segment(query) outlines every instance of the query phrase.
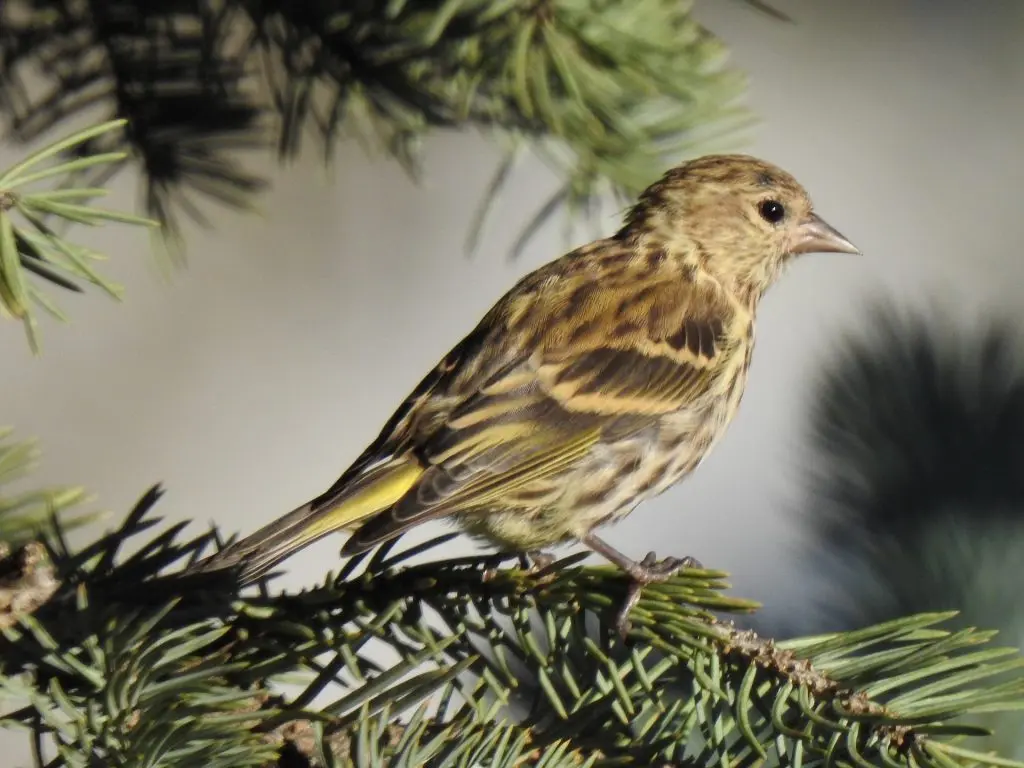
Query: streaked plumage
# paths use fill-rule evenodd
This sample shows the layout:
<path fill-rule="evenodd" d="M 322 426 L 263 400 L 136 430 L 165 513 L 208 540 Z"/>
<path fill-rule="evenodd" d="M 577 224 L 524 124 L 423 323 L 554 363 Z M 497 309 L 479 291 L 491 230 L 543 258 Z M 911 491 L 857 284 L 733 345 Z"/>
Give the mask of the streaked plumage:
<path fill-rule="evenodd" d="M 695 468 L 721 436 L 740 403 L 754 342 L 754 317 L 758 301 L 794 253 L 826 250 L 856 252 L 852 245 L 812 213 L 807 194 L 789 174 L 765 162 L 745 156 L 709 156 L 678 166 L 645 191 L 617 234 L 584 246 L 522 278 L 417 386 L 355 463 L 321 496 L 202 563 L 203 570 L 238 566 L 243 579 L 252 579 L 293 552 L 332 531 L 350 530 L 342 554 L 362 552 L 426 520 L 449 517 L 503 550 L 534 552 L 565 541 L 583 541 L 621 565 L 640 583 L 668 576 L 682 561 L 669 561 L 659 568 L 629 560 L 596 537 L 593 529 L 626 515 L 641 502 L 666 490 Z"/>

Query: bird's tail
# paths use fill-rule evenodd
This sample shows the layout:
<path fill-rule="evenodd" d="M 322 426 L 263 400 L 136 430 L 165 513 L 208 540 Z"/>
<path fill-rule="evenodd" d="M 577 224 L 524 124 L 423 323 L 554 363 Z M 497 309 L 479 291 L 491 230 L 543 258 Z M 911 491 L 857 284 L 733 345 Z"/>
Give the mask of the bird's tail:
<path fill-rule="evenodd" d="M 251 583 L 284 559 L 332 532 L 348 529 L 395 504 L 415 483 L 424 470 L 410 457 L 397 457 L 364 472 L 329 496 L 306 503 L 196 565 L 192 572 L 206 572 L 237 568 L 237 575 L 242 585 Z"/>

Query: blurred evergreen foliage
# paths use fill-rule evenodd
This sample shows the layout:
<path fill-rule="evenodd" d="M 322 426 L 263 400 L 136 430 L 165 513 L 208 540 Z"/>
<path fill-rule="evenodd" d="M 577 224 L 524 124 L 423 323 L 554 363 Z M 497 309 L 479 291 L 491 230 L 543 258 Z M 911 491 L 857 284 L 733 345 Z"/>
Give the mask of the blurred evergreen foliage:
<path fill-rule="evenodd" d="M 351 137 L 386 152 L 415 174 L 421 141 L 432 129 L 478 129 L 501 140 L 510 152 L 481 208 L 487 211 L 522 145 L 540 153 L 561 175 L 565 184 L 538 212 L 526 235 L 564 203 L 575 213 L 588 211 L 600 194 L 611 192 L 626 202 L 660 173 L 666 162 L 731 137 L 751 120 L 737 100 L 745 88 L 743 74 L 726 66 L 723 43 L 693 20 L 688 0 L 320 0 L 299 3 L 268 0 L 12 0 L 0 5 L 0 109 L 13 139 L 32 142 L 71 120 L 127 119 L 125 131 L 106 133 L 74 149 L 81 153 L 123 151 L 144 173 L 146 215 L 172 226 L 179 210 L 203 222 L 202 207 L 210 200 L 243 207 L 266 183 L 244 167 L 245 151 L 273 147 L 283 160 L 295 156 L 307 139 L 317 139 L 328 161 L 338 140 Z M 83 186 L 102 186 L 118 165 L 93 168 Z M 786 18 L 762 1 L 742 0 L 767 17 Z"/>
<path fill-rule="evenodd" d="M 865 314 L 875 320 L 856 337 L 837 345 L 838 353 L 822 377 L 811 417 L 810 455 L 813 472 L 806 518 L 816 530 L 811 568 L 829 585 L 818 611 L 808 612 L 812 628 L 835 630 L 889 619 L 919 611 L 959 610 L 954 626 L 998 628 L 1002 641 L 1024 648 L 1024 579 L 1019 563 L 1024 559 L 1024 336 L 1011 320 L 999 318 L 964 325 L 936 311 L 913 313 L 883 303 Z M 1015 713 L 983 721 L 999 727 L 991 748 L 1019 759 L 1024 756 L 1020 717 Z"/>

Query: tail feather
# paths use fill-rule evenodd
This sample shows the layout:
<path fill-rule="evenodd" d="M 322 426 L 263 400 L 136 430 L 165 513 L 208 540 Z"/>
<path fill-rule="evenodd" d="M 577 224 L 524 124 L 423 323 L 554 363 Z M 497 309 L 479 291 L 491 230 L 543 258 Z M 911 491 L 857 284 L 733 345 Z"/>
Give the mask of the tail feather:
<path fill-rule="evenodd" d="M 304 504 L 198 564 L 194 571 L 206 572 L 237 568 L 241 584 L 251 584 L 281 561 L 330 533 L 347 529 L 389 508 L 403 497 L 416 483 L 424 470 L 413 458 L 400 457 L 376 466 L 355 478 L 326 501 L 322 499 Z"/>

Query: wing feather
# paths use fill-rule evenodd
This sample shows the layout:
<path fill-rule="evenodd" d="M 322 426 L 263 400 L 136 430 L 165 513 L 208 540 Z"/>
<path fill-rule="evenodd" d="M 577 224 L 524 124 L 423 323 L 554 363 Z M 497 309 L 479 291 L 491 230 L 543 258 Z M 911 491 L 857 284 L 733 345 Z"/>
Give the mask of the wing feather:
<path fill-rule="evenodd" d="M 529 305 L 521 294 L 505 302 L 516 311 L 503 313 L 500 303 L 489 316 L 491 325 L 475 348 L 466 347 L 447 380 L 438 377 L 421 408 L 444 400 L 447 409 L 428 418 L 406 417 L 407 430 L 427 424 L 427 431 L 390 439 L 393 445 L 408 444 L 426 467 L 422 478 L 399 503 L 366 522 L 345 545 L 346 553 L 365 550 L 425 520 L 494 506 L 527 484 L 563 472 L 588 453 L 610 429 L 620 439 L 629 429 L 638 430 L 710 393 L 724 358 L 736 351 L 734 307 L 712 291 L 682 279 L 648 283 L 627 278 L 585 283 L 585 301 L 579 283 L 550 281 L 537 290 Z M 458 369 L 473 366 L 472 354 L 490 354 L 489 365 L 475 367 L 471 376 Z M 516 319 L 531 326 L 517 328 Z"/>

